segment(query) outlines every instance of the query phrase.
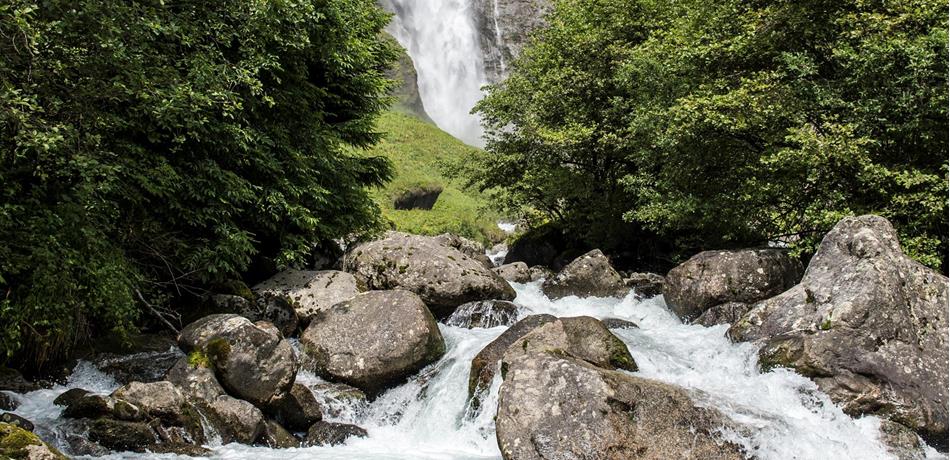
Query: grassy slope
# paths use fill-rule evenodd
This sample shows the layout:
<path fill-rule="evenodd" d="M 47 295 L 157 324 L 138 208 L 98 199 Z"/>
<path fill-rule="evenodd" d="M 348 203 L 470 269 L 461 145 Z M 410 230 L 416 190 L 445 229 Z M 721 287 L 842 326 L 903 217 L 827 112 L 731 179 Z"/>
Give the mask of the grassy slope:
<path fill-rule="evenodd" d="M 378 129 L 386 134 L 386 138 L 367 153 L 391 158 L 395 168 L 394 179 L 384 188 L 374 192 L 375 197 L 383 211 L 384 216 L 392 222 L 397 230 L 430 235 L 449 232 L 476 239 L 485 243 L 499 240 L 503 238 L 496 225 L 497 215 L 486 208 L 487 201 L 475 190 L 466 190 L 460 180 L 447 178 L 445 172 L 451 165 L 471 156 L 476 150 L 430 124 L 412 116 L 393 112 L 383 114 L 378 123 Z M 434 185 L 443 186 L 443 191 L 432 210 L 393 210 L 393 200 L 402 192 L 410 189 Z"/>

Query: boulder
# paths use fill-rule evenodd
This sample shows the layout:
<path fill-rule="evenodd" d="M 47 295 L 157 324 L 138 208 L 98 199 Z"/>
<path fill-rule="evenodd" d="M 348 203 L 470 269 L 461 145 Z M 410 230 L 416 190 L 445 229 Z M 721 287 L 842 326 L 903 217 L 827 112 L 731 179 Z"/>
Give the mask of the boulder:
<path fill-rule="evenodd" d="M 532 266 L 529 270 L 529 281 L 533 282 L 539 280 L 552 278 L 555 274 L 554 271 L 546 267 L 540 266 Z"/>
<path fill-rule="evenodd" d="M 324 415 L 329 418 L 341 418 L 348 414 L 352 414 L 366 404 L 367 398 L 366 394 L 357 388 L 345 384 L 328 382 L 322 382 L 309 385 L 309 387 L 314 394 L 318 402 L 324 410 Z"/>
<path fill-rule="evenodd" d="M 451 316 L 445 321 L 446 325 L 468 328 L 490 328 L 500 326 L 508 326 L 515 323 L 520 309 L 516 304 L 507 301 L 493 300 L 470 302 L 459 306 Z"/>
<path fill-rule="evenodd" d="M 359 245 L 350 251 L 344 263 L 345 268 L 372 289 L 383 290 L 401 288 L 418 294 L 434 314 L 439 318 L 449 316 L 457 306 L 467 302 L 492 299 L 511 300 L 515 297 L 515 292 L 507 282 L 479 261 L 453 247 L 440 243 L 439 237 L 428 237 L 395 232 L 389 232 L 383 239 Z"/>
<path fill-rule="evenodd" d="M 458 235 L 447 233 L 435 236 L 435 240 L 441 244 L 456 249 L 465 255 L 479 262 L 487 268 L 492 269 L 495 265 L 487 254 L 485 246 L 478 242 Z"/>
<path fill-rule="evenodd" d="M 174 337 L 154 335 L 142 335 L 135 338 L 135 345 L 125 353 L 117 353 L 107 352 L 97 354 L 89 359 L 99 370 L 113 377 L 120 385 L 135 381 L 140 382 L 151 382 L 160 381 L 169 368 L 182 356 L 182 352 L 177 346 Z"/>
<path fill-rule="evenodd" d="M 300 447 L 301 441 L 277 422 L 273 420 L 266 420 L 264 430 L 256 443 L 272 448 L 281 449 Z"/>
<path fill-rule="evenodd" d="M 0 392 L 0 410 L 15 410 L 19 405 L 17 401 L 11 396 L 5 393 Z"/>
<path fill-rule="evenodd" d="M 226 395 L 220 395 L 205 408 L 209 413 L 209 419 L 221 437 L 223 443 L 236 442 L 246 444 L 250 444 L 259 438 L 265 429 L 265 420 L 262 412 L 251 403 Z"/>
<path fill-rule="evenodd" d="M 349 437 L 367 437 L 366 430 L 355 425 L 339 423 L 325 422 L 321 421 L 314 424 L 308 431 L 304 444 L 308 446 L 331 446 L 343 444 Z"/>
<path fill-rule="evenodd" d="M 353 299 L 333 306 L 314 319 L 301 337 L 301 345 L 314 362 L 317 373 L 327 379 L 347 383 L 370 393 L 376 393 L 400 381 L 441 357 L 445 350 L 445 343 L 435 320 L 420 297 L 411 292 L 403 290 L 373 291 L 360 294 Z"/>
<path fill-rule="evenodd" d="M 707 327 L 723 324 L 734 324 L 753 307 L 751 304 L 740 302 L 730 302 L 712 307 L 703 312 L 699 317 L 692 321 L 692 324 L 698 324 Z"/>
<path fill-rule="evenodd" d="M 210 403 L 220 396 L 226 394 L 225 390 L 220 384 L 214 374 L 214 370 L 209 367 L 210 363 L 200 361 L 200 355 L 195 355 L 190 360 L 188 356 L 180 358 L 165 375 L 165 379 L 180 389 L 185 396 Z"/>
<path fill-rule="evenodd" d="M 302 384 L 295 382 L 290 391 L 279 398 L 268 408 L 268 412 L 283 426 L 294 431 L 305 431 L 314 423 L 322 419 L 322 408 L 311 390 Z"/>
<path fill-rule="evenodd" d="M 550 299 L 557 299 L 569 296 L 585 297 L 617 297 L 624 296 L 629 291 L 620 275 L 613 267 L 605 255 L 599 250 L 593 250 L 575 259 L 561 270 L 558 274 L 543 283 L 542 290 Z"/>
<path fill-rule="evenodd" d="M 503 458 L 509 460 L 560 459 L 655 459 L 686 458 L 709 459 L 746 459 L 739 446 L 720 438 L 719 431 L 729 421 L 715 410 L 696 407 L 685 391 L 671 385 L 601 368 L 587 362 L 552 351 L 532 351 L 506 355 L 503 365 L 507 369 L 500 390 L 496 421 L 496 434 Z"/>
<path fill-rule="evenodd" d="M 497 274 L 509 282 L 524 283 L 531 281 L 531 273 L 527 265 L 523 262 L 515 262 L 504 265 L 491 269 Z"/>
<path fill-rule="evenodd" d="M 885 445 L 888 451 L 898 460 L 925 460 L 927 456 L 920 438 L 918 435 L 908 428 L 897 423 L 886 420 L 881 420 L 879 429 L 881 442 Z"/>
<path fill-rule="evenodd" d="M 295 334 L 299 327 L 300 321 L 293 302 L 289 296 L 270 292 L 262 292 L 252 300 L 233 295 L 214 295 L 212 300 L 216 305 L 216 311 L 238 314 L 247 318 L 253 322 L 266 321 L 274 325 L 284 337 L 289 337 Z"/>
<path fill-rule="evenodd" d="M 24 429 L 14 425 L 0 422 L 0 458 L 18 459 L 27 460 L 68 460 L 68 458 L 56 449 L 44 442 L 36 435 Z"/>
<path fill-rule="evenodd" d="M 636 323 L 626 320 L 618 318 L 606 318 L 601 320 L 602 324 L 608 329 L 617 329 L 640 328 Z"/>
<path fill-rule="evenodd" d="M 157 435 L 148 424 L 143 422 L 136 422 L 122 421 L 109 418 L 98 418 L 89 425 L 88 438 L 102 446 L 115 451 L 132 451 L 141 452 L 151 448 L 158 443 Z"/>
<path fill-rule="evenodd" d="M 544 314 L 525 317 L 506 330 L 498 337 L 483 348 L 472 360 L 470 371 L 468 393 L 470 398 L 476 396 L 484 390 L 489 388 L 496 372 L 499 362 L 509 347 L 519 339 L 542 325 L 558 320 L 555 316 Z"/>
<path fill-rule="evenodd" d="M 63 392 L 54 399 L 54 404 L 59 406 L 68 407 L 84 396 L 91 394 L 89 391 L 81 388 L 73 388 Z"/>
<path fill-rule="evenodd" d="M 664 296 L 669 308 L 685 321 L 691 321 L 713 306 L 730 302 L 752 303 L 780 294 L 798 283 L 802 275 L 801 262 L 789 256 L 786 250 L 779 249 L 746 249 L 723 251 L 704 251 L 671 270 L 667 275 Z"/>
<path fill-rule="evenodd" d="M 0 414 L 0 423 L 4 423 L 16 426 L 24 430 L 29 431 L 34 431 L 34 424 L 25 418 L 13 413 L 8 412 Z"/>
<path fill-rule="evenodd" d="M 666 281 L 665 277 L 661 275 L 653 273 L 630 273 L 624 277 L 624 284 L 629 288 L 633 289 L 635 293 L 643 297 L 648 298 L 657 296 L 663 294 Z"/>
<path fill-rule="evenodd" d="M 110 398 L 100 395 L 88 393 L 81 396 L 69 399 L 62 413 L 63 417 L 76 419 L 81 418 L 87 418 L 92 419 L 111 414 L 114 408 L 114 401 Z"/>
<path fill-rule="evenodd" d="M 308 271 L 288 269 L 261 283 L 253 288 L 255 293 L 259 296 L 265 298 L 276 296 L 288 298 L 296 311 L 297 315 L 306 325 L 317 312 L 325 310 L 333 305 L 350 299 L 356 296 L 361 290 L 355 277 L 348 273 L 332 270 Z"/>
<path fill-rule="evenodd" d="M 552 352 L 560 356 L 571 356 L 605 369 L 620 369 L 630 371 L 638 371 L 637 366 L 625 344 L 608 330 L 601 321 L 591 317 L 590 316 L 559 318 L 555 321 L 543 325 L 531 331 L 513 343 L 504 354 L 503 362 L 512 361 L 519 355 L 537 352 Z M 502 367 L 504 373 L 504 363 Z"/>
<path fill-rule="evenodd" d="M 179 345 L 188 352 L 195 352 L 206 359 L 215 370 L 216 376 L 223 387 L 230 393 L 261 407 L 265 407 L 290 389 L 296 375 L 297 365 L 292 345 L 273 329 L 256 325 L 246 318 L 232 314 L 218 314 L 207 316 L 186 326 L 179 335 Z"/>
<path fill-rule="evenodd" d="M 918 432 L 932 445 L 946 447 L 948 435 L 948 278 L 910 259 L 901 250 L 895 230 L 886 219 L 874 216 L 844 218 L 823 239 L 800 284 L 773 298 L 759 302 L 729 330 L 729 336 L 735 341 L 755 341 L 763 345 L 759 355 L 762 367 L 784 366 L 810 378 L 850 415 L 873 414 L 902 424 Z"/>
<path fill-rule="evenodd" d="M 180 424 L 184 422 L 182 418 L 185 411 L 186 401 L 184 396 L 175 385 L 167 381 L 161 381 L 152 383 L 132 382 L 116 390 L 111 394 L 115 401 L 115 410 L 119 412 L 120 408 L 119 400 L 129 404 L 149 415 L 166 422 Z M 135 419 L 135 417 L 126 416 L 121 418 Z"/>

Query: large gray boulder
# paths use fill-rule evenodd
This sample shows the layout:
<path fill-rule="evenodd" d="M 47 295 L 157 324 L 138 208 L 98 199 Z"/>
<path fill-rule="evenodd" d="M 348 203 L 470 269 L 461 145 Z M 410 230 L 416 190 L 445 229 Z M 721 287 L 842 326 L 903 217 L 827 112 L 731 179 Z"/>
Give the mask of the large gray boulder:
<path fill-rule="evenodd" d="M 445 351 L 445 344 L 437 323 L 419 296 L 406 290 L 365 292 L 349 301 L 335 305 L 314 319 L 301 337 L 301 343 L 306 353 L 312 358 L 315 372 L 327 379 L 347 383 L 370 393 L 376 393 L 405 378 L 441 357 Z"/>
<path fill-rule="evenodd" d="M 345 260 L 345 268 L 371 289 L 382 290 L 400 288 L 417 293 L 436 316 L 443 317 L 450 315 L 457 306 L 467 302 L 492 299 L 511 300 L 515 297 L 514 291 L 508 283 L 479 261 L 450 246 L 441 243 L 438 237 L 427 237 L 390 231 L 384 238 L 357 246 L 349 252 Z"/>
<path fill-rule="evenodd" d="M 457 235 L 449 233 L 444 233 L 434 237 L 435 240 L 444 245 L 458 250 L 467 256 L 479 262 L 487 268 L 494 268 L 495 266 L 488 255 L 484 245 L 476 241 Z"/>
<path fill-rule="evenodd" d="M 302 384 L 296 382 L 289 392 L 283 395 L 268 408 L 268 412 L 283 426 L 294 431 L 305 431 L 314 423 L 322 419 L 322 408 L 311 390 Z"/>
<path fill-rule="evenodd" d="M 212 368 L 206 366 L 211 364 L 207 362 L 190 362 L 189 357 L 181 357 L 165 375 L 165 379 L 173 384 L 189 399 L 207 402 L 213 401 L 219 396 L 226 394 L 225 390 L 218 381 Z"/>
<path fill-rule="evenodd" d="M 470 398 L 489 387 L 494 377 L 498 364 L 510 346 L 518 340 L 532 331 L 543 325 L 558 320 L 554 316 L 545 314 L 527 316 L 516 323 L 487 345 L 473 358 L 470 369 L 468 393 Z"/>
<path fill-rule="evenodd" d="M 711 307 L 728 302 L 751 303 L 777 295 L 792 287 L 801 279 L 802 267 L 801 262 L 789 256 L 786 250 L 779 249 L 746 249 L 738 250 L 701 252 L 684 263 L 676 267 L 667 274 L 664 295 L 668 306 L 683 320 L 693 320 Z"/>
<path fill-rule="evenodd" d="M 740 320 L 746 313 L 752 309 L 752 305 L 747 303 L 739 302 L 729 302 L 709 308 L 691 323 L 710 327 L 722 324 L 733 324 Z"/>
<path fill-rule="evenodd" d="M 581 298 L 592 297 L 616 297 L 625 295 L 629 290 L 626 286 L 622 277 L 613 267 L 605 255 L 599 250 L 593 250 L 573 260 L 555 276 L 546 280 L 541 287 L 543 291 L 550 299 L 557 299 L 573 295 Z"/>
<path fill-rule="evenodd" d="M 739 447 L 719 437 L 719 430 L 730 422 L 715 410 L 696 407 L 684 390 L 670 385 L 599 367 L 580 359 L 554 351 L 535 351 L 507 354 L 502 365 L 506 371 L 500 391 L 496 420 L 496 434 L 503 458 L 507 460 L 570 459 L 672 459 L 746 459 Z"/>
<path fill-rule="evenodd" d="M 525 262 L 514 262 L 509 264 L 505 264 L 491 270 L 509 282 L 524 283 L 531 281 L 531 273 L 529 268 Z"/>
<path fill-rule="evenodd" d="M 305 323 L 309 322 L 313 316 L 319 312 L 327 309 L 333 305 L 354 298 L 361 290 L 354 275 L 340 271 L 332 270 L 309 271 L 288 269 L 257 285 L 253 289 L 258 296 L 265 298 L 269 295 L 285 297 L 290 300 L 299 318 Z"/>
<path fill-rule="evenodd" d="M 173 383 L 166 381 L 159 381 L 150 383 L 132 382 L 114 391 L 111 396 L 116 400 L 120 400 L 133 405 L 138 410 L 167 422 L 181 424 L 185 421 L 185 417 L 187 402 L 181 391 Z M 118 412 L 122 406 L 116 401 L 114 408 Z"/>
<path fill-rule="evenodd" d="M 181 331 L 178 341 L 183 350 L 204 356 L 213 368 L 220 383 L 231 394 L 261 407 L 265 407 L 289 390 L 296 376 L 297 364 L 291 344 L 280 336 L 279 330 L 263 322 L 264 328 L 243 317 L 232 314 L 218 314 L 205 317 L 190 324 Z"/>
<path fill-rule="evenodd" d="M 209 413 L 209 420 L 224 443 L 236 442 L 244 444 L 250 444 L 259 438 L 265 429 L 265 420 L 262 411 L 249 402 L 226 395 L 220 395 L 205 408 Z"/>
<path fill-rule="evenodd" d="M 759 360 L 764 367 L 785 366 L 813 379 L 848 415 L 873 414 L 902 424 L 919 432 L 930 442 L 945 446 L 948 433 L 948 315 L 948 278 L 910 259 L 901 250 L 895 230 L 886 219 L 874 216 L 844 218 L 823 239 L 800 284 L 785 293 L 759 303 L 729 330 L 730 337 L 738 341 L 756 341 L 762 344 Z"/>

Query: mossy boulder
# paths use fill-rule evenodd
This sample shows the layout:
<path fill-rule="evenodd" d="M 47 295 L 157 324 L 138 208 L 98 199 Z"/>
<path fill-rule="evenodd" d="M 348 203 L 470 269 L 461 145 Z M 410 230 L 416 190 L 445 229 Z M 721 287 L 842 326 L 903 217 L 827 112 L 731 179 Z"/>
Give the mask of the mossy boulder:
<path fill-rule="evenodd" d="M 43 441 L 36 435 L 15 425 L 0 422 L 0 458 L 7 458 L 21 460 L 68 460 L 68 458 L 56 449 Z"/>

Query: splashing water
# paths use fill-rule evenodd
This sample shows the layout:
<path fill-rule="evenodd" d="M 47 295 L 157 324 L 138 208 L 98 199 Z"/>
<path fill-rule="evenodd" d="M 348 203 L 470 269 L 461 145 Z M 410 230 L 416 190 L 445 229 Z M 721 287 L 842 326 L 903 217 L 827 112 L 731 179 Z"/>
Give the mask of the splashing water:
<path fill-rule="evenodd" d="M 442 129 L 470 145 L 484 146 L 479 118 L 469 112 L 483 96 L 481 88 L 486 82 L 483 60 L 473 16 L 470 0 L 389 0 L 389 6 L 396 15 L 387 30 L 407 50 L 417 70 L 419 91 L 427 114 Z"/>
<path fill-rule="evenodd" d="M 698 405 L 716 408 L 744 428 L 724 434 L 761 459 L 892 459 L 878 438 L 878 419 L 874 417 L 850 418 L 819 391 L 813 382 L 788 370 L 780 369 L 762 373 L 756 364 L 757 351 L 752 344 L 733 344 L 725 337 L 726 325 L 708 328 L 682 324 L 667 308 L 661 296 L 641 301 L 633 292 L 622 299 L 569 297 L 553 301 L 543 295 L 540 281 L 526 284 L 514 284 L 522 316 L 544 313 L 560 316 L 588 315 L 599 318 L 622 318 L 638 324 L 639 328 L 613 330 L 628 346 L 641 370 L 634 374 L 684 387 Z M 498 373 L 481 405 L 483 410 L 474 414 L 467 411 L 467 392 L 470 361 L 482 348 L 501 334 L 505 328 L 469 329 L 440 325 L 447 347 L 447 354 L 404 384 L 389 391 L 370 403 L 339 399 L 328 402 L 320 387 L 328 384 L 312 374 L 302 371 L 296 380 L 313 389 L 329 409 L 328 420 L 357 424 L 367 429 L 369 438 L 348 440 L 344 445 L 281 450 L 232 444 L 212 447 L 212 458 L 251 460 L 288 459 L 471 460 L 500 458 L 493 419 L 500 383 Z M 51 400 L 68 388 L 81 387 L 99 393 L 109 393 L 118 385 L 88 363 L 81 363 L 66 385 L 16 396 L 21 405 L 15 412 L 35 422 L 41 435 L 61 446 L 63 439 L 56 429 L 62 424 L 61 411 Z M 171 455 L 134 454 L 113 454 L 107 458 L 182 458 Z M 927 448 L 927 459 L 947 459 L 946 455 Z"/>

